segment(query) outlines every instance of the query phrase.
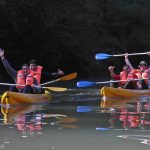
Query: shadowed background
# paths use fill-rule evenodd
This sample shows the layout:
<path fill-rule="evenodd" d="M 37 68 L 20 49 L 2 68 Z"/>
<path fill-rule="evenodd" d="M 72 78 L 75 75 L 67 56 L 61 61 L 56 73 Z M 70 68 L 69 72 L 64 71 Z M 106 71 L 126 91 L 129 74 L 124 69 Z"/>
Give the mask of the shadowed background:
<path fill-rule="evenodd" d="M 29 61 L 30 59 L 35 58 L 39 64 L 44 66 L 46 71 L 51 72 L 56 71 L 57 68 L 61 68 L 66 73 L 78 71 L 79 77 L 109 77 L 108 66 L 113 65 L 120 69 L 124 63 L 124 57 L 111 58 L 101 61 L 96 61 L 94 57 L 96 53 L 106 52 L 105 53 L 113 54 L 143 52 L 149 51 L 150 43 L 149 41 L 150 37 L 150 0 L 73 0 L 7 0 L 0 0 L 0 18 L 1 22 L 0 27 L 0 45 L 5 51 L 5 56 L 16 70 L 18 70 L 21 64 Z M 140 60 L 148 60 L 148 56 L 144 55 L 145 56 L 131 56 L 130 59 L 134 66 L 137 67 Z M 1 62 L 0 65 L 1 70 L 0 73 L 1 80 L 9 77 L 6 73 Z"/>

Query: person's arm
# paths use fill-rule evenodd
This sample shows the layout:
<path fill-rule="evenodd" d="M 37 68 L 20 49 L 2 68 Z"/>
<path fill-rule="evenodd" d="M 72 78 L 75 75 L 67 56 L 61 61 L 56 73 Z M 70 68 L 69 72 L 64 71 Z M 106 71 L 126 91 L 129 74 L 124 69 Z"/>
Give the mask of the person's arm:
<path fill-rule="evenodd" d="M 111 78 L 115 79 L 116 80 L 120 80 L 120 75 L 115 74 L 114 71 L 114 66 L 111 66 L 107 69 L 109 69 Z"/>
<path fill-rule="evenodd" d="M 126 65 L 128 65 L 132 71 L 133 69 L 134 71 L 134 68 L 130 62 L 128 58 L 128 53 L 126 53 L 125 56 L 125 61 Z"/>
<path fill-rule="evenodd" d="M 114 66 L 111 66 L 108 68 L 110 72 L 110 75 L 113 79 L 116 74 L 114 72 Z"/>
<path fill-rule="evenodd" d="M 3 51 L 0 47 L 0 56 L 3 64 L 7 72 L 16 83 L 17 74 L 17 71 L 14 70 L 4 56 L 4 49 Z"/>
<path fill-rule="evenodd" d="M 49 73 L 47 72 L 42 71 L 42 76 L 49 77 L 56 78 L 65 74 L 64 73 L 62 70 L 58 69 L 58 72 Z"/>

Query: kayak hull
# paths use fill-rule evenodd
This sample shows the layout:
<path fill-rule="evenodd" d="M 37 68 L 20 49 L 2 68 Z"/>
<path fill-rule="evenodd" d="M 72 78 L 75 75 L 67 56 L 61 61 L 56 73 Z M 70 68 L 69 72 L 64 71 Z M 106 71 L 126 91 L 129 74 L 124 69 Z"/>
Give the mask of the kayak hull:
<path fill-rule="evenodd" d="M 102 97 L 111 98 L 137 98 L 146 97 L 150 97 L 150 90 L 134 90 L 126 89 L 116 88 L 108 87 L 104 86 L 100 91 L 100 93 Z"/>
<path fill-rule="evenodd" d="M 1 99 L 1 104 L 4 105 L 11 104 L 9 105 L 25 104 L 32 104 L 47 102 L 51 101 L 52 98 L 51 93 L 39 94 L 30 94 L 15 92 L 6 91 L 2 96 Z"/>

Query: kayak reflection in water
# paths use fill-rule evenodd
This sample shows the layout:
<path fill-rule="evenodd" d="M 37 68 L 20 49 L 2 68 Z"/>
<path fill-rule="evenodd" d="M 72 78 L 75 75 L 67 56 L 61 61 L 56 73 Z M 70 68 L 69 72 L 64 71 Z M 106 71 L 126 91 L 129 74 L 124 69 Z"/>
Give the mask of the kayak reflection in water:
<path fill-rule="evenodd" d="M 67 115 L 59 114 L 47 114 L 43 113 L 35 112 L 35 110 L 41 110 L 41 107 L 34 107 L 30 105 L 28 106 L 22 106 L 7 108 L 1 108 L 1 111 L 3 115 L 4 123 L 4 124 L 9 125 L 15 125 L 17 128 L 21 133 L 22 137 L 33 137 L 34 135 L 38 135 L 43 134 L 42 130 L 44 125 L 49 125 L 53 127 L 57 127 L 59 129 L 68 128 L 75 129 L 78 127 L 73 123 L 75 123 L 79 120 L 76 118 L 68 117 Z"/>
<path fill-rule="evenodd" d="M 22 133 L 22 137 L 28 137 L 30 134 L 30 138 L 31 137 L 36 134 L 41 135 L 39 134 L 43 134 L 42 129 L 43 129 L 43 125 L 47 125 L 50 124 L 48 125 L 59 127 L 59 129 L 68 128 L 77 128 L 76 125 L 70 124 L 71 123 L 77 122 L 77 120 L 76 118 L 72 118 L 65 116 L 67 115 L 55 114 L 40 114 L 36 113 L 38 114 L 34 114 L 32 118 L 29 118 L 32 116 L 26 115 L 20 115 L 15 119 L 16 123 L 16 126 L 18 130 Z M 49 121 L 44 122 L 45 117 L 46 118 L 52 118 L 52 120 L 49 124 Z"/>

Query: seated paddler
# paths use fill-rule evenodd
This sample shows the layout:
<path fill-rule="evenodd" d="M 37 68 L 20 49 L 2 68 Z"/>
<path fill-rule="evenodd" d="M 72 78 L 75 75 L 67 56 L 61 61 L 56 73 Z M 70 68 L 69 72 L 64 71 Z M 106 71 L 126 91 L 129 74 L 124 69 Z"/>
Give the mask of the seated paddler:
<path fill-rule="evenodd" d="M 130 70 L 134 70 L 134 71 L 138 77 L 139 79 L 143 79 L 148 78 L 148 67 L 149 69 L 147 62 L 145 60 L 141 61 L 140 62 L 137 68 L 135 69 L 132 65 L 128 58 L 128 53 L 125 54 L 125 59 L 126 65 L 127 65 L 132 69 Z M 139 81 L 141 85 L 141 89 L 148 89 L 148 81 L 146 80 L 139 80 Z M 147 53 L 149 56 L 150 54 L 149 52 L 148 52 Z"/>
<path fill-rule="evenodd" d="M 117 74 L 114 72 L 114 68 L 116 67 L 112 66 L 111 66 L 107 69 L 109 69 L 111 78 L 114 80 L 123 80 L 121 81 L 117 83 L 117 82 L 114 84 L 112 84 L 113 82 L 109 85 L 112 87 L 118 87 L 126 89 L 137 89 L 141 88 L 140 82 L 133 79 L 138 79 L 138 77 L 134 71 L 133 69 L 132 71 L 128 65 L 124 65 L 123 68 L 123 70 L 119 73 L 121 74 Z"/>
<path fill-rule="evenodd" d="M 29 61 L 29 68 L 31 72 L 32 72 L 34 76 L 37 80 L 39 85 L 40 85 L 41 82 L 45 82 L 45 80 L 50 80 L 52 78 L 56 78 L 65 74 L 64 73 L 62 70 L 58 69 L 57 72 L 51 72 L 53 73 L 46 72 L 44 71 L 44 67 L 40 65 L 37 65 L 36 61 L 37 60 L 33 59 Z"/>
<path fill-rule="evenodd" d="M 16 85 L 17 86 L 13 85 L 15 86 L 10 86 L 9 91 L 17 92 L 30 93 L 34 93 L 34 89 L 36 89 L 31 85 L 36 85 L 37 87 L 38 83 L 37 80 L 33 77 L 33 73 L 29 70 L 29 68 L 28 64 L 24 64 L 22 65 L 20 70 L 17 71 L 12 67 L 11 66 L 7 60 L 4 56 L 4 49 L 3 51 L 0 47 L 0 56 L 3 64 L 7 72 L 14 81 Z"/>

